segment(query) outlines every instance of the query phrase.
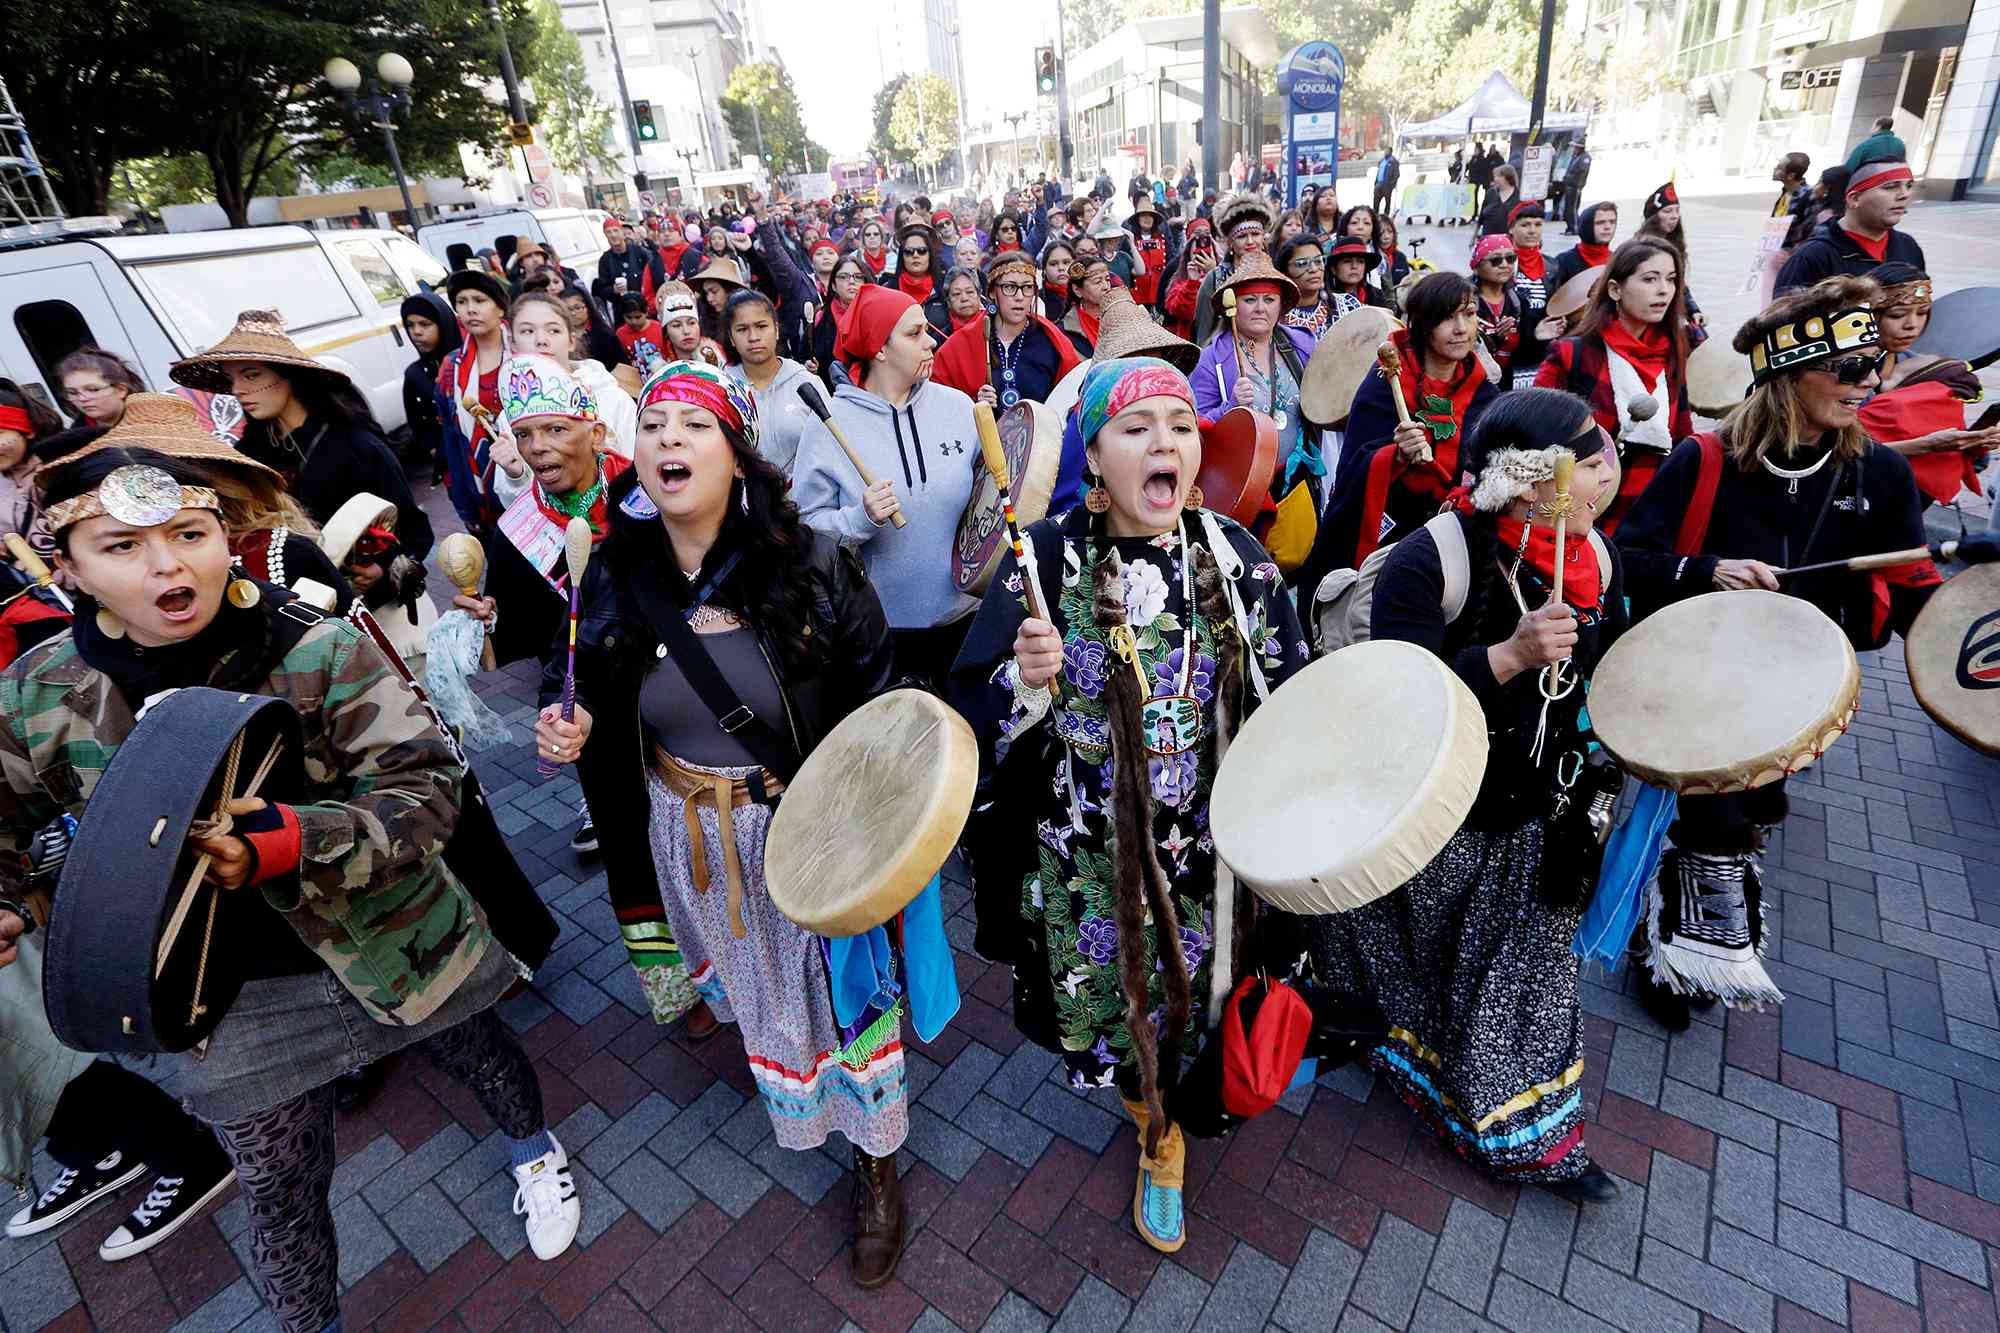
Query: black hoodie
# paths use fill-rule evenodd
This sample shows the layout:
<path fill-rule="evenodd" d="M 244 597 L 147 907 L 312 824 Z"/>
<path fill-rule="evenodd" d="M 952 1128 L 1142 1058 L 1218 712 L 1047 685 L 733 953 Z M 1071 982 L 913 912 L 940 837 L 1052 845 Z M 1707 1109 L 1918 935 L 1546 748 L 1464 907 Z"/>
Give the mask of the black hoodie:
<path fill-rule="evenodd" d="M 408 297 L 400 304 L 399 319 L 414 314 L 432 320 L 439 326 L 440 336 L 436 349 L 429 355 L 420 354 L 405 370 L 403 394 L 411 442 L 410 453 L 417 457 L 441 458 L 442 428 L 438 413 L 437 380 L 442 359 L 461 344 L 461 332 L 453 311 L 442 295 L 424 289 Z"/>

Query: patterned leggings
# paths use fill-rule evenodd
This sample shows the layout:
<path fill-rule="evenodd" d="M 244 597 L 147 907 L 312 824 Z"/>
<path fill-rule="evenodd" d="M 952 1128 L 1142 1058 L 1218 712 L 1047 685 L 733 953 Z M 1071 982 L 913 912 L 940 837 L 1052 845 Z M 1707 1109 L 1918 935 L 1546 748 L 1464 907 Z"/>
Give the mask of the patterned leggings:
<path fill-rule="evenodd" d="M 259 1113 L 212 1126 L 235 1165 L 252 1227 L 252 1251 L 270 1306 L 287 1333 L 318 1333 L 338 1316 L 337 1248 L 328 1195 L 335 1164 L 334 1092 L 330 1083 Z M 468 1087 L 505 1136 L 529 1139 L 545 1127 L 540 1087 L 530 1061 L 514 1037 L 490 1010 L 416 1044 L 437 1068 Z"/>

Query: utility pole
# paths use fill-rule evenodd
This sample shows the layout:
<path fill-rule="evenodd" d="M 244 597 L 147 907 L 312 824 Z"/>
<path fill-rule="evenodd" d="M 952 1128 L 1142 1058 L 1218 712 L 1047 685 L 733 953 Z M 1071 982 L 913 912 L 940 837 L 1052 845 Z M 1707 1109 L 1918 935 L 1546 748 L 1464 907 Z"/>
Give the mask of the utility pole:
<path fill-rule="evenodd" d="M 1530 142 L 1540 142 L 1547 97 L 1552 42 L 1556 13 L 1556 0 L 1542 0 L 1541 7 L 1536 68 L 1533 87 L 1529 131 Z"/>
<path fill-rule="evenodd" d="M 1072 153 L 1073 145 L 1070 134 L 1070 105 L 1066 61 L 1067 50 L 1065 32 L 1064 0 L 1057 0 L 1057 29 L 1055 34 L 1057 51 L 1057 146 L 1059 178 L 1068 179 L 1072 173 Z M 1219 0 L 1207 0 L 1211 6 L 1219 6 Z"/>
<path fill-rule="evenodd" d="M 605 0 L 600 0 L 600 11 L 604 22 L 619 94 L 622 120 L 625 126 L 632 155 L 635 172 L 643 170 L 639 155 L 640 140 L 628 90 L 614 21 Z"/>
<path fill-rule="evenodd" d="M 512 58 L 499 0 L 486 0 L 489 20 L 498 39 L 502 80 L 507 95 L 511 121 L 519 124 L 528 122 L 525 106 Z M 526 150 L 522 148 L 523 180 L 530 178 Z"/>
<path fill-rule="evenodd" d="M 713 142 L 707 102 L 701 79 L 700 62 L 700 48 L 690 48 L 685 52 L 689 59 L 697 89 L 697 103 L 702 125 L 704 147 L 709 153 L 713 169 L 721 170 L 720 152 Z"/>
<path fill-rule="evenodd" d="M 1221 74 L 1220 0 L 1203 0 L 1203 63 L 1202 162 L 1203 190 L 1220 190 L 1221 170 L 1220 138 Z"/>
<path fill-rule="evenodd" d="M 970 176 L 965 109 L 965 87 L 962 48 L 962 24 L 955 22 L 949 29 L 953 47 L 957 103 L 959 154 L 961 170 L 960 189 L 969 188 Z"/>

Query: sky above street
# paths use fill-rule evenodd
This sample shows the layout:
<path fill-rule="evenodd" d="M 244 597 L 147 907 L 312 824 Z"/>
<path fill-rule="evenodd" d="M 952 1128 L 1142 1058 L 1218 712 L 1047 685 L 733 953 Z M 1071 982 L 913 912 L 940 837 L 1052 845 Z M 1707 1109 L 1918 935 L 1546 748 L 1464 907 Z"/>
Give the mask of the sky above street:
<path fill-rule="evenodd" d="M 829 5 L 827 0 L 763 0 L 765 39 L 782 54 L 800 98 L 809 134 L 841 157 L 862 153 L 872 132 L 871 109 L 875 91 L 899 70 L 919 67 L 924 59 L 922 26 L 912 20 L 900 25 L 889 16 L 920 13 L 920 0 L 897 0 L 875 8 L 883 17 L 869 18 L 869 8 Z M 1022 6 L 961 3 L 968 120 L 975 125 L 990 115 L 1034 109 L 1033 50 L 1051 38 L 1055 24 L 1053 0 L 1030 0 Z"/>

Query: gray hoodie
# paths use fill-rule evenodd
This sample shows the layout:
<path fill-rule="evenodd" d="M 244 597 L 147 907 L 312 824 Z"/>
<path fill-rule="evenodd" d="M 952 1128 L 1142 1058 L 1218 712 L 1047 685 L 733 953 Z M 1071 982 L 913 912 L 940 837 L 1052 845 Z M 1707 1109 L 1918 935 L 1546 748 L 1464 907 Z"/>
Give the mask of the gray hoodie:
<path fill-rule="evenodd" d="M 809 524 L 858 550 L 892 629 L 919 629 L 949 623 L 974 610 L 977 601 L 957 591 L 951 576 L 951 558 L 958 525 L 970 499 L 979 451 L 969 396 L 952 387 L 925 381 L 898 407 L 862 388 L 843 383 L 835 390 L 831 413 L 874 476 L 892 483 L 908 524 L 903 529 L 870 523 L 862 502 L 864 486 L 844 451 L 825 428 L 814 423 L 801 440 L 793 469 L 792 496 Z"/>
<path fill-rule="evenodd" d="M 780 357 L 778 371 L 769 388 L 757 391 L 739 366 L 730 372 L 750 391 L 758 409 L 757 452 L 789 478 L 793 473 L 796 456 L 809 425 L 814 433 L 824 433 L 797 394 L 799 384 L 816 383 L 816 379 L 801 363 Z"/>

